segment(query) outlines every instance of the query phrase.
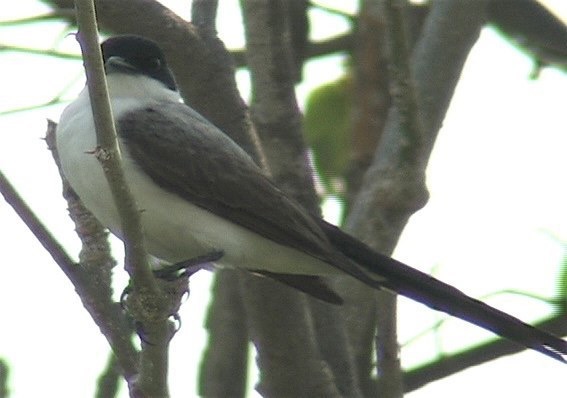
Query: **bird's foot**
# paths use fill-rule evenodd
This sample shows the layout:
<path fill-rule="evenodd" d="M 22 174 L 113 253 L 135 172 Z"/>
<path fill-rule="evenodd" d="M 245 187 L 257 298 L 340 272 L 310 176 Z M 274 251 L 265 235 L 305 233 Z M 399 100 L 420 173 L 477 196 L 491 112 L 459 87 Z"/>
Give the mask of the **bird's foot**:
<path fill-rule="evenodd" d="M 217 261 L 224 256 L 224 251 L 220 250 L 214 250 L 209 253 L 173 264 L 165 266 L 159 269 L 154 271 L 154 275 L 158 278 L 168 281 L 172 281 L 184 277 L 188 277 L 203 268 L 206 264 Z"/>

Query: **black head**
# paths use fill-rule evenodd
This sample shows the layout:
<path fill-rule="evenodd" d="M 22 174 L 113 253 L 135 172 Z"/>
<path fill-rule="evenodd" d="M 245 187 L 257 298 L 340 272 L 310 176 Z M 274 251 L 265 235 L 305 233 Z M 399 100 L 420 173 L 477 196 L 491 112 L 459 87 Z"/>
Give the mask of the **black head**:
<path fill-rule="evenodd" d="M 112 37 L 104 41 L 101 46 L 105 66 L 107 73 L 118 72 L 132 74 L 143 74 L 162 82 L 165 86 L 172 90 L 176 90 L 176 85 L 173 77 L 168 67 L 163 53 L 159 47 L 155 42 L 143 37 L 134 35 L 122 35 Z"/>

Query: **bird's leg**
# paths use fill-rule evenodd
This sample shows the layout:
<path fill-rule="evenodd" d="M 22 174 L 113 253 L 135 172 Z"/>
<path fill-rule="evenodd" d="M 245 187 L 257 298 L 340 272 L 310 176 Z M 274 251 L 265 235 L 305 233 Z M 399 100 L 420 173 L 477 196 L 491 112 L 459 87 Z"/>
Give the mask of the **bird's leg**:
<path fill-rule="evenodd" d="M 203 268 L 204 265 L 213 262 L 217 261 L 224 256 L 224 252 L 221 250 L 214 250 L 209 253 L 179 262 L 174 264 L 168 265 L 153 271 L 156 277 L 167 281 L 171 281 L 183 277 L 188 277 Z"/>
<path fill-rule="evenodd" d="M 222 250 L 214 250 L 209 253 L 173 264 L 165 266 L 157 270 L 153 271 L 155 276 L 166 283 L 163 285 L 165 286 L 164 294 L 171 296 L 179 296 L 177 300 L 172 300 L 176 303 L 180 303 L 181 294 L 188 292 L 188 288 L 181 289 L 172 287 L 172 285 L 187 284 L 187 279 L 193 274 L 203 268 L 206 264 L 217 261 L 223 257 L 224 253 Z M 123 291 L 120 298 L 121 308 L 126 309 L 126 302 L 133 287 L 129 284 Z M 143 341 L 151 345 L 141 324 L 136 323 L 135 328 L 138 334 Z M 170 316 L 179 324 L 172 333 L 175 333 L 180 327 L 180 318 L 177 312 L 179 305 L 171 311 Z M 186 280 L 183 283 L 182 279 Z"/>
<path fill-rule="evenodd" d="M 203 268 L 205 264 L 217 261 L 224 256 L 224 252 L 221 250 L 214 250 L 209 253 L 176 263 L 164 266 L 161 268 L 153 271 L 155 277 L 167 282 L 171 282 L 182 278 L 183 277 L 188 277 Z M 128 284 L 121 294 L 120 298 L 120 302 L 123 303 L 126 297 L 131 291 L 131 286 Z"/>

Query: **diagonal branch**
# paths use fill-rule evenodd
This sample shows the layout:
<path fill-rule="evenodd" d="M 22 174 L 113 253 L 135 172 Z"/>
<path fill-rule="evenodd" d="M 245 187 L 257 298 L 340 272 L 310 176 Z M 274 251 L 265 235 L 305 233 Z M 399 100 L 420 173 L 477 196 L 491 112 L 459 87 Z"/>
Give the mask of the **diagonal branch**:
<path fill-rule="evenodd" d="M 6 200 L 14 209 L 19 216 L 49 253 L 73 284 L 83 304 L 110 344 L 117 358 L 123 374 L 126 379 L 137 374 L 137 353 L 130 339 L 131 330 L 121 310 L 111 299 L 110 295 L 101 294 L 101 284 L 97 283 L 100 278 L 92 278 L 93 273 L 87 273 L 84 267 L 76 264 L 19 195 L 2 173 L 0 173 L 0 189 Z M 50 147 L 54 147 L 54 137 L 55 125 L 51 122 L 48 127 L 47 141 Z M 90 267 L 86 263 L 86 268 L 90 268 L 104 272 L 97 262 L 96 266 Z M 76 208 L 73 202 L 69 202 L 71 208 Z M 100 248 L 100 244 L 93 242 Z M 87 262 L 93 260 L 92 256 Z"/>
<path fill-rule="evenodd" d="M 95 394 L 95 398 L 113 398 L 117 396 L 119 387 L 119 383 L 121 378 L 120 368 L 115 354 L 111 352 L 108 359 L 106 367 L 103 371 L 99 376 L 97 380 L 97 389 Z"/>
<path fill-rule="evenodd" d="M 2 111 L 0 111 L 0 116 L 37 109 L 53 105 L 59 104 L 64 102 L 63 96 L 76 82 L 78 80 L 78 76 L 69 81 L 57 94 L 50 99 L 40 104 L 30 105 L 18 108 L 14 108 Z"/>
<path fill-rule="evenodd" d="M 42 222 L 31 209 L 2 172 L 0 170 L 0 192 L 4 197 L 5 201 L 10 205 L 42 245 L 70 279 L 73 280 L 77 278 L 77 273 L 78 269 L 75 263 L 62 246 L 56 239 Z"/>
<path fill-rule="evenodd" d="M 42 55 L 61 59 L 74 60 L 80 60 L 81 58 L 78 54 L 65 53 L 51 49 L 45 49 L 26 47 L 19 46 L 0 43 L 0 51 L 8 51 L 28 54 L 35 55 Z"/>
<path fill-rule="evenodd" d="M 398 66 L 404 73 L 396 87 L 409 87 L 407 66 L 414 80 L 418 106 L 415 106 L 412 92 L 401 92 L 397 101 L 398 105 L 390 109 L 382 137 L 374 155 L 373 163 L 369 168 L 347 221 L 347 229 L 385 255 L 392 252 L 410 216 L 426 203 L 428 195 L 425 183 L 425 168 L 466 58 L 478 35 L 483 22 L 484 1 L 469 2 L 434 2 L 424 28 L 422 37 L 415 47 L 412 61 L 408 62 L 407 56 L 397 59 Z M 382 294 L 380 307 L 386 306 L 386 313 L 391 313 L 396 302 Z M 406 45 L 403 35 L 392 41 Z M 345 280 L 345 285 L 350 286 L 350 282 Z M 352 289 L 362 289 L 353 285 Z M 394 47 L 391 52 L 399 50 Z M 420 115 L 415 114 L 417 108 Z M 394 15 L 394 20 L 400 18 Z"/>
<path fill-rule="evenodd" d="M 19 26 L 21 25 L 33 23 L 42 22 L 53 20 L 58 20 L 62 18 L 68 18 L 66 19 L 74 18 L 75 14 L 74 10 L 69 8 L 70 9 L 61 9 L 43 14 L 37 15 L 30 17 L 16 19 L 12 20 L 8 20 L 0 21 L 0 26 L 10 26 L 15 25 Z"/>
<path fill-rule="evenodd" d="M 501 357 L 518 353 L 526 349 L 508 340 L 499 338 L 458 353 L 444 356 L 437 358 L 433 361 L 407 371 L 403 373 L 404 390 L 406 393 L 416 390 L 431 382 L 447 377 L 474 366 L 476 366 Z M 565 314 L 560 314 L 534 325 L 536 327 L 553 333 L 558 336 L 563 336 L 567 335 L 567 323 Z"/>

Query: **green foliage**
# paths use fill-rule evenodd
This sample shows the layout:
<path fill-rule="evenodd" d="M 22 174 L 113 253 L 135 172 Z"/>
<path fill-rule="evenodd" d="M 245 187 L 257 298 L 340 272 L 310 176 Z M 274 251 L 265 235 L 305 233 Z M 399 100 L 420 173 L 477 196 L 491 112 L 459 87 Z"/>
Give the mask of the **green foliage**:
<path fill-rule="evenodd" d="M 337 193 L 336 185 L 342 185 L 348 165 L 350 150 L 350 115 L 352 107 L 351 102 L 351 79 L 349 75 L 345 75 L 337 80 L 319 87 L 312 91 L 307 100 L 304 122 L 305 131 L 307 142 L 312 150 L 314 156 L 315 166 L 328 193 Z"/>
<path fill-rule="evenodd" d="M 7 363 L 4 359 L 0 358 L 0 398 L 4 398 L 9 396 L 8 382 L 9 372 L 9 367 Z"/>
<path fill-rule="evenodd" d="M 560 265 L 560 270 L 559 275 L 557 279 L 557 298 L 560 304 L 563 308 L 567 307 L 567 251 L 564 255 Z"/>

